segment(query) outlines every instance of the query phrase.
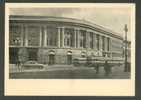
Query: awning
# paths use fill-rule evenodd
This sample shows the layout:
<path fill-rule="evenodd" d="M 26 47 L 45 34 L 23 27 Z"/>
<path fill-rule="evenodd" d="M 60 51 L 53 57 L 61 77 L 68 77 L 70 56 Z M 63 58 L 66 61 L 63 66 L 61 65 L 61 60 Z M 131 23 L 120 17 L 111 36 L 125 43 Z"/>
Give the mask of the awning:
<path fill-rule="evenodd" d="M 84 56 L 87 54 L 84 52 L 82 52 L 81 55 Z"/>
<path fill-rule="evenodd" d="M 54 55 L 55 55 L 55 52 L 54 51 L 50 51 L 49 54 Z"/>
<path fill-rule="evenodd" d="M 67 55 L 72 55 L 72 52 L 67 52 Z"/>

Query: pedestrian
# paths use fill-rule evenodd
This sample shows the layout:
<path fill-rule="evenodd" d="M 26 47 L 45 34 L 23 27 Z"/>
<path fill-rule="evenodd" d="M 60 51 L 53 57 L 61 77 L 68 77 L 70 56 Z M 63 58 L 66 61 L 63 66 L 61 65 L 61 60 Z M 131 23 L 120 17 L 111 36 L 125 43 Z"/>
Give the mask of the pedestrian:
<path fill-rule="evenodd" d="M 97 63 L 95 67 L 96 73 L 97 74 L 99 74 L 99 65 Z"/>
<path fill-rule="evenodd" d="M 15 61 L 17 69 L 18 69 L 19 72 L 20 68 L 20 62 L 18 58 L 18 57 L 17 55 L 15 60 L 17 61 Z"/>
<path fill-rule="evenodd" d="M 18 55 L 17 59 L 18 57 L 17 62 L 17 64 L 19 72 L 22 72 L 22 67 L 23 63 L 21 55 Z"/>
<path fill-rule="evenodd" d="M 105 61 L 104 69 L 105 71 L 105 75 L 108 76 L 111 72 L 111 67 L 108 63 L 108 61 Z"/>

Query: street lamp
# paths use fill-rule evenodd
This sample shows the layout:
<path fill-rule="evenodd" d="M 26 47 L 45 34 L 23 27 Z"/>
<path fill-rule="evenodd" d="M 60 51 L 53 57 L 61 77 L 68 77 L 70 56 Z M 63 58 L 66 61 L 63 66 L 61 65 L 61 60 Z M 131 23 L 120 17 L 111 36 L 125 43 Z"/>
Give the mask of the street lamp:
<path fill-rule="evenodd" d="M 124 28 L 125 34 L 125 63 L 124 72 L 127 72 L 128 71 L 127 58 L 127 34 L 128 30 L 127 25 L 126 23 Z"/>

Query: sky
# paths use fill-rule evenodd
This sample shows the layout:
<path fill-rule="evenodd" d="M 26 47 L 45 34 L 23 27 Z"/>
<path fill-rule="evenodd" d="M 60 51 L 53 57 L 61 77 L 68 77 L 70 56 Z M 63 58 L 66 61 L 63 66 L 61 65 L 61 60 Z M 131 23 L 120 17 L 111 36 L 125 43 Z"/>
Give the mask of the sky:
<path fill-rule="evenodd" d="M 124 37 L 125 33 L 124 29 L 124 25 L 127 24 L 128 30 L 128 37 L 127 35 L 128 40 L 131 40 L 131 10 L 128 8 L 95 8 L 80 8 L 76 7 L 78 8 L 11 8 L 10 11 L 10 15 L 32 15 L 49 16 L 62 17 L 73 18 L 80 19 L 92 22 L 93 23 L 104 27 L 118 33 L 120 36 Z"/>

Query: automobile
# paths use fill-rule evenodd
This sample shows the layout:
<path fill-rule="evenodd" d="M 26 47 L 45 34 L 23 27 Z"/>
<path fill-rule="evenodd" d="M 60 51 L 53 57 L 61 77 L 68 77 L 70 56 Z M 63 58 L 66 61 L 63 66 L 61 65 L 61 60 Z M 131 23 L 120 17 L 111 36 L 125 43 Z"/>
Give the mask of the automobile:
<path fill-rule="evenodd" d="M 29 61 L 25 62 L 22 66 L 22 68 L 27 69 L 43 69 L 44 68 L 44 64 L 40 64 L 36 61 Z"/>

